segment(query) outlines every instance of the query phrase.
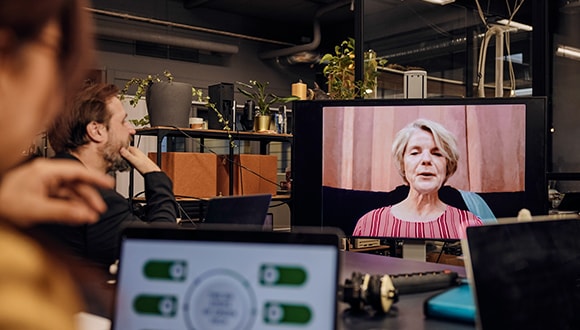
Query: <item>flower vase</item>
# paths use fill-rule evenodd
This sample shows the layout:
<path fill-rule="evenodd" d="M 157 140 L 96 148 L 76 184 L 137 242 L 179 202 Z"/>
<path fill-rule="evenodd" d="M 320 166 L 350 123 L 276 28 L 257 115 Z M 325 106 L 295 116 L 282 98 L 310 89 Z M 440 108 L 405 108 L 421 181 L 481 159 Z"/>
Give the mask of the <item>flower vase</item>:
<path fill-rule="evenodd" d="M 150 85 L 146 93 L 147 111 L 149 115 L 151 127 L 162 126 L 185 128 L 189 128 L 189 118 L 192 100 L 192 85 L 178 82 L 157 82 Z"/>
<path fill-rule="evenodd" d="M 254 131 L 257 132 L 261 132 L 268 131 L 270 128 L 271 120 L 271 116 L 269 115 L 259 115 L 254 118 Z"/>

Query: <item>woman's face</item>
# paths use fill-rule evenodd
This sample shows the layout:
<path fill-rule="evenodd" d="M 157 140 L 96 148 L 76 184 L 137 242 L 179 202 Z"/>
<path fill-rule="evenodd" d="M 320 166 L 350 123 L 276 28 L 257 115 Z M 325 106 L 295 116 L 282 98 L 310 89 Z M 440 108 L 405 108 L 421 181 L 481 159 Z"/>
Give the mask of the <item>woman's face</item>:
<path fill-rule="evenodd" d="M 0 139 L 0 174 L 23 159 L 24 152 L 32 142 L 36 135 L 42 132 L 63 106 L 63 94 L 59 71 L 60 67 L 58 62 L 61 34 L 58 24 L 53 21 L 46 25 L 38 40 L 26 44 L 18 51 L 10 55 L 0 54 L 0 131 L 3 135 Z"/>
<path fill-rule="evenodd" d="M 417 130 L 412 135 L 406 147 L 403 157 L 405 177 L 411 188 L 422 194 L 437 192 L 445 181 L 446 177 L 447 160 L 442 154 L 436 145 L 433 136 L 430 132 L 422 130 Z"/>

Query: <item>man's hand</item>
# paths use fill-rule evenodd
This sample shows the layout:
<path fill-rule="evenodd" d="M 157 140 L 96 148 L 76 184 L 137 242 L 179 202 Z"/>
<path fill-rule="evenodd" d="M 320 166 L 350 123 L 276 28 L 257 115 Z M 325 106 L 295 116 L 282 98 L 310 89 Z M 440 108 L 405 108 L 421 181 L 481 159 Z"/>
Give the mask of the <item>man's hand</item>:
<path fill-rule="evenodd" d="M 0 219 L 11 221 L 17 225 L 24 226 L 42 222 L 53 222 L 75 224 L 79 224 L 96 222 L 107 207 L 96 187 L 113 189 L 114 185 L 114 179 L 108 175 L 91 170 L 87 168 L 78 162 L 67 160 L 37 159 L 13 169 L 7 172 L 0 180 Z"/>
<path fill-rule="evenodd" d="M 139 173 L 143 175 L 147 173 L 153 172 L 157 172 L 161 171 L 158 165 L 153 161 L 139 149 L 133 146 L 129 146 L 128 148 L 121 148 L 120 152 L 121 156 L 127 160 Z"/>

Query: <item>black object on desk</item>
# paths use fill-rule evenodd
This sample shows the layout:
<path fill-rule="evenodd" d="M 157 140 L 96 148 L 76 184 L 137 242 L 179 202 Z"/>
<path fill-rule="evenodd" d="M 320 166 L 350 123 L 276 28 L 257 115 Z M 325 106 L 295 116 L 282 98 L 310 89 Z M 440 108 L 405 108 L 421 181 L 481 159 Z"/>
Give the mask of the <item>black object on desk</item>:
<path fill-rule="evenodd" d="M 256 194 L 252 195 L 226 196 L 215 197 L 209 200 L 207 212 L 203 221 L 204 224 L 231 224 L 250 225 L 263 229 L 266 224 L 268 210 L 272 196 L 269 194 Z"/>
<path fill-rule="evenodd" d="M 339 300 L 348 303 L 352 309 L 361 310 L 367 309 L 373 312 L 382 313 L 388 313 L 393 305 L 398 301 L 400 294 L 407 294 L 425 292 L 448 288 L 459 284 L 457 273 L 449 270 L 441 271 L 419 272 L 393 275 L 385 274 L 373 274 L 354 272 L 351 277 L 346 279 L 344 283 L 339 289 Z"/>

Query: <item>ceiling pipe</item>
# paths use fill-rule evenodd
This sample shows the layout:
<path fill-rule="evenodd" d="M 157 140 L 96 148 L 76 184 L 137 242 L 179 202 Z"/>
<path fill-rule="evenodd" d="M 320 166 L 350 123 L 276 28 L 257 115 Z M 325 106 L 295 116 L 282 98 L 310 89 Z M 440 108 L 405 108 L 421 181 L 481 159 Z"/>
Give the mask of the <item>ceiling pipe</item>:
<path fill-rule="evenodd" d="M 193 9 L 201 5 L 203 5 L 210 1 L 208 0 L 185 0 L 184 3 L 184 7 L 187 9 Z"/>
<path fill-rule="evenodd" d="M 97 26 L 96 31 L 97 35 L 107 36 L 124 39 L 141 41 L 185 48 L 209 51 L 224 54 L 237 54 L 239 51 L 239 47 L 235 45 L 206 41 L 158 33 L 152 32 L 145 33 L 142 31 L 124 28 L 115 28 L 103 26 Z"/>
<path fill-rule="evenodd" d="M 293 55 L 297 53 L 311 51 L 316 49 L 320 45 L 321 37 L 319 18 L 326 13 L 344 6 L 351 4 L 352 0 L 345 0 L 341 1 L 337 1 L 336 3 L 322 7 L 317 10 L 315 14 L 313 25 L 313 38 L 310 43 L 294 46 L 287 48 L 269 51 L 259 54 L 260 59 L 271 59 L 286 56 Z"/>
<path fill-rule="evenodd" d="M 213 29 L 197 26 L 188 25 L 184 24 L 144 17 L 98 9 L 92 8 L 86 8 L 86 10 L 94 14 L 102 15 L 112 17 L 119 18 L 123 20 L 129 20 L 170 27 L 218 35 L 235 38 L 267 43 L 289 46 L 294 44 L 279 41 L 251 36 L 235 33 Z"/>

